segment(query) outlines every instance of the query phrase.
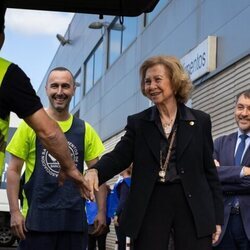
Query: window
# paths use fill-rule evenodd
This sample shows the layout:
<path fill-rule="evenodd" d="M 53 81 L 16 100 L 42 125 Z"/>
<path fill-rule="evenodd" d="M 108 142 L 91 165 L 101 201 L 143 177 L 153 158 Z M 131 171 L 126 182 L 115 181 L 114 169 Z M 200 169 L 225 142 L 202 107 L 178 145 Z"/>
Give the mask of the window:
<path fill-rule="evenodd" d="M 94 69 L 93 67 L 94 63 L 94 58 L 92 55 L 85 65 L 85 94 L 91 89 L 93 85 L 93 81 Z"/>
<path fill-rule="evenodd" d="M 74 78 L 76 85 L 75 94 L 72 98 L 70 104 L 69 110 L 71 111 L 80 101 L 81 97 L 81 69 L 80 68 L 74 77 Z"/>
<path fill-rule="evenodd" d="M 81 96 L 81 76 L 80 72 L 81 74 L 81 69 L 80 69 L 75 76 L 76 90 L 75 89 L 74 102 L 74 106 L 75 106 L 80 102 Z"/>
<path fill-rule="evenodd" d="M 97 48 L 94 54 L 93 71 L 94 71 L 93 78 L 93 82 L 94 84 L 100 79 L 102 75 L 103 65 L 103 43 L 101 43 Z"/>
<path fill-rule="evenodd" d="M 158 4 L 155 7 L 153 11 L 147 14 L 146 15 L 146 24 L 150 23 L 160 12 L 166 5 L 166 4 L 171 2 L 171 0 L 159 0 Z"/>
<path fill-rule="evenodd" d="M 91 54 L 90 56 L 84 64 L 85 66 L 85 86 L 84 93 L 86 94 L 102 76 L 103 62 L 103 41 L 101 40 L 98 44 L 97 46 Z"/>
<path fill-rule="evenodd" d="M 135 17 L 126 17 L 124 18 L 124 22 L 123 24 L 124 28 L 121 27 L 118 18 L 116 18 L 114 23 L 110 26 L 109 31 L 109 43 L 108 62 L 108 66 L 112 65 L 116 59 L 120 56 L 133 41 L 136 37 L 137 33 L 137 18 Z"/>
<path fill-rule="evenodd" d="M 118 58 L 121 53 L 121 31 L 111 30 L 110 29 L 109 36 L 109 49 L 108 62 L 108 66 L 109 66 Z"/>
<path fill-rule="evenodd" d="M 136 37 L 137 33 L 137 19 L 135 18 L 125 18 L 124 22 L 125 28 L 124 32 L 123 30 L 122 48 L 122 52 L 131 44 Z"/>

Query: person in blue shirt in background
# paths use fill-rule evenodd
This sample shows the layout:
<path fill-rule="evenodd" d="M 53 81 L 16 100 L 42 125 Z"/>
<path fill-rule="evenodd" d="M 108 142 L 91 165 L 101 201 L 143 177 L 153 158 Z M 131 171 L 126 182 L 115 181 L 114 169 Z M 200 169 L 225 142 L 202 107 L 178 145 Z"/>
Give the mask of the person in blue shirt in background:
<path fill-rule="evenodd" d="M 87 200 L 85 204 L 87 218 L 88 226 L 88 250 L 93 250 L 97 249 L 96 246 L 96 242 L 98 246 L 98 250 L 106 250 L 106 237 L 110 230 L 109 231 L 109 226 L 111 222 L 111 218 L 109 216 L 108 218 L 107 208 L 108 204 L 106 204 L 106 208 L 100 208 L 99 204 L 97 202 L 93 201 Z M 107 215 L 106 218 L 106 227 L 99 235 L 96 231 L 96 224 L 98 221 L 98 217 L 100 213 L 104 213 Z M 106 193 L 103 193 L 105 194 L 107 198 L 110 191 L 110 187 L 105 183 L 101 186 L 106 186 Z M 105 212 L 101 210 L 106 209 Z M 102 189 L 105 190 L 105 188 Z"/>
<path fill-rule="evenodd" d="M 120 174 L 121 177 L 114 186 L 113 190 L 114 194 L 117 194 L 118 202 L 115 212 L 113 216 L 113 220 L 115 228 L 117 238 L 118 242 L 118 250 L 125 250 L 126 248 L 126 236 L 120 228 L 119 223 L 123 210 L 125 206 L 126 202 L 129 192 L 131 180 L 132 169 L 132 165 L 129 166 L 129 167 L 122 172 Z"/>

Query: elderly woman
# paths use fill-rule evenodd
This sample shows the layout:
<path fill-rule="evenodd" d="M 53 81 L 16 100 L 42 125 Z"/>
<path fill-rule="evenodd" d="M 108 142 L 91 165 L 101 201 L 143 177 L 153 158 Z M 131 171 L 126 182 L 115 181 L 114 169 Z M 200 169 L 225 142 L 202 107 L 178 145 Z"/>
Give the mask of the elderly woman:
<path fill-rule="evenodd" d="M 172 228 L 174 232 L 175 250 L 205 250 L 212 249 L 212 242 L 215 243 L 218 239 L 223 221 L 223 210 L 222 193 L 212 155 L 213 151 L 213 144 L 211 134 L 211 123 L 209 115 L 201 111 L 192 109 L 184 105 L 190 94 L 193 85 L 180 62 L 177 58 L 169 56 L 158 56 L 147 59 L 140 68 L 142 93 L 155 105 L 137 114 L 128 117 L 125 134 L 116 146 L 113 151 L 103 156 L 99 162 L 85 176 L 92 188 L 92 198 L 94 189 L 98 189 L 98 186 L 123 170 L 133 162 L 133 169 L 130 192 L 120 225 L 125 234 L 134 239 L 134 250 L 167 250 L 169 237 Z"/>

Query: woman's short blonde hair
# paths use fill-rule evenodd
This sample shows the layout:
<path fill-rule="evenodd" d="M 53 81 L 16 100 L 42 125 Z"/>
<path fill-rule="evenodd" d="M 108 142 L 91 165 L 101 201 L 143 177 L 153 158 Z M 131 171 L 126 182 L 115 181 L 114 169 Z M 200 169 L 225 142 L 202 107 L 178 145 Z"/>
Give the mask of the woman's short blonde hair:
<path fill-rule="evenodd" d="M 176 99 L 178 103 L 186 103 L 188 100 L 190 96 L 193 86 L 193 85 L 188 74 L 185 70 L 180 61 L 180 60 L 173 56 L 168 56 L 162 55 L 160 56 L 156 56 L 149 58 L 148 59 L 144 61 L 140 68 L 141 86 L 141 90 L 143 95 L 145 95 L 145 85 L 144 81 L 146 73 L 147 70 L 152 67 L 159 64 L 164 66 L 168 75 L 169 76 L 172 87 L 172 89 L 175 94 Z"/>

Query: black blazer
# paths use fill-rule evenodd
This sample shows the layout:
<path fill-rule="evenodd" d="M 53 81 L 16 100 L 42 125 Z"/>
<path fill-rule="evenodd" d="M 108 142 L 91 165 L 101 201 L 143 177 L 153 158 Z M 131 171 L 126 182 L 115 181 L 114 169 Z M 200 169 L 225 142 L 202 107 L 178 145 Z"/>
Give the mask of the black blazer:
<path fill-rule="evenodd" d="M 177 149 L 176 147 L 177 159 L 176 166 L 189 205 L 192 212 L 198 237 L 206 236 L 215 232 L 215 224 L 223 224 L 223 208 L 222 193 L 212 155 L 213 151 L 213 143 L 211 135 L 211 123 L 209 115 L 197 110 L 190 109 L 184 105 L 179 105 L 180 119 L 178 122 L 177 139 Z M 100 184 L 108 180 L 128 167 L 133 161 L 133 169 L 130 192 L 128 199 L 127 205 L 124 211 L 121 226 L 126 234 L 132 238 L 136 238 L 138 234 L 153 190 L 157 179 L 160 163 L 160 132 L 152 118 L 152 111 L 157 108 L 154 106 L 142 112 L 128 117 L 125 135 L 121 139 L 116 146 L 113 151 L 103 156 L 95 166 L 98 170 Z"/>

